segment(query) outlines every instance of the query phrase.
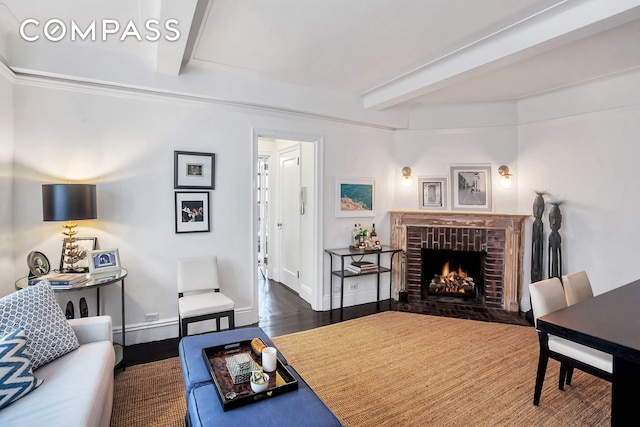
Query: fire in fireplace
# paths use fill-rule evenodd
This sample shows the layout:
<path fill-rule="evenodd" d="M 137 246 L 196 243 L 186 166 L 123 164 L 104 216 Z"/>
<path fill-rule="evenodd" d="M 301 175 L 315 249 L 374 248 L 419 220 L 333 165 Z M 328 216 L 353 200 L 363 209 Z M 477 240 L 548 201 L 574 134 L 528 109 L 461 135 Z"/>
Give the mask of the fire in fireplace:
<path fill-rule="evenodd" d="M 453 297 L 465 300 L 475 299 L 483 301 L 484 297 L 484 264 L 486 252 L 431 249 L 422 248 L 422 255 L 421 294 L 422 299 L 427 299 L 431 296 L 442 297 Z"/>
<path fill-rule="evenodd" d="M 476 296 L 475 283 L 473 277 L 468 276 L 466 271 L 463 271 L 461 266 L 457 270 L 449 271 L 449 262 L 447 261 L 443 267 L 441 275 L 436 274 L 432 278 L 428 288 L 428 294 L 462 294 L 462 296 Z"/>

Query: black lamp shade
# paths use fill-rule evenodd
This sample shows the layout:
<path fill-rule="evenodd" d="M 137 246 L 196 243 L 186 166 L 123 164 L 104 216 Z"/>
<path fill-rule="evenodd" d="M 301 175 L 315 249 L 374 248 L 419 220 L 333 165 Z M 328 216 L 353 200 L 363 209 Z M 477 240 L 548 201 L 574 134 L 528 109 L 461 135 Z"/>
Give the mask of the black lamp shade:
<path fill-rule="evenodd" d="M 63 221 L 74 220 L 97 219 L 96 186 L 89 184 L 42 184 L 43 218 L 44 221 Z"/>

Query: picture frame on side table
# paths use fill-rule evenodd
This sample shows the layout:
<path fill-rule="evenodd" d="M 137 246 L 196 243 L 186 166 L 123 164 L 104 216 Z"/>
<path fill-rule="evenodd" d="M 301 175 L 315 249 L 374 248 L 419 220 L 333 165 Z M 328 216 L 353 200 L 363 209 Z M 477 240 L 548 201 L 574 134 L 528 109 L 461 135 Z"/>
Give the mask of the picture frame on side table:
<path fill-rule="evenodd" d="M 90 274 L 99 274 L 121 270 L 121 267 L 118 248 L 110 248 L 112 249 L 93 250 L 89 252 L 89 270 Z"/>
<path fill-rule="evenodd" d="M 451 173 L 451 211 L 465 211 L 488 212 L 492 212 L 492 198 L 491 165 L 454 165 L 450 167 Z"/>
<path fill-rule="evenodd" d="M 174 151 L 174 189 L 214 189 L 215 179 L 215 153 L 180 151 Z"/>
<path fill-rule="evenodd" d="M 50 272 L 51 268 L 50 262 L 44 253 L 37 251 L 31 251 L 27 257 L 27 262 L 29 269 L 29 278 L 45 276 Z"/>
<path fill-rule="evenodd" d="M 175 192 L 175 233 L 205 232 L 210 232 L 209 198 L 209 192 Z"/>
<path fill-rule="evenodd" d="M 75 263 L 76 272 L 89 272 L 89 253 L 92 251 L 97 249 L 97 237 L 78 237 L 76 241 L 78 253 L 80 258 L 78 262 Z M 59 270 L 62 272 L 71 267 L 70 264 L 64 262 L 64 255 L 65 245 L 63 241 Z M 80 271 L 77 269 L 83 269 Z"/>
<path fill-rule="evenodd" d="M 336 177 L 335 184 L 335 217 L 375 217 L 375 180 L 372 178 Z"/>
<path fill-rule="evenodd" d="M 448 177 L 431 177 L 425 176 L 418 178 L 418 208 L 421 210 L 437 210 L 446 211 L 448 208 Z"/>

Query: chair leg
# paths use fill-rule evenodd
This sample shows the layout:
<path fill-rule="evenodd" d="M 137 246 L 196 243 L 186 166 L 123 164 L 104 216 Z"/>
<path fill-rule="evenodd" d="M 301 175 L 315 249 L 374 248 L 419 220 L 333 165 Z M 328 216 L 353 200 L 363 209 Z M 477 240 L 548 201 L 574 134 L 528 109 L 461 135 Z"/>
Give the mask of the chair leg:
<path fill-rule="evenodd" d="M 546 352 L 540 351 L 535 387 L 533 404 L 538 407 L 540 398 L 546 372 L 548 361 L 549 356 Z"/>
<path fill-rule="evenodd" d="M 182 319 L 181 322 L 181 329 L 180 331 L 181 337 L 188 336 L 188 322 L 186 319 Z"/>
<path fill-rule="evenodd" d="M 569 368 L 566 364 L 562 363 L 560 365 L 560 371 L 558 389 L 562 391 L 564 390 L 564 388 L 565 380 L 567 376 L 567 372 Z"/>
<path fill-rule="evenodd" d="M 229 328 L 230 329 L 235 329 L 235 312 L 233 311 L 231 311 L 231 313 L 228 318 Z"/>
<path fill-rule="evenodd" d="M 566 376 L 566 383 L 567 385 L 571 385 L 572 376 L 574 371 L 574 367 L 573 366 L 569 366 L 567 369 Z"/>

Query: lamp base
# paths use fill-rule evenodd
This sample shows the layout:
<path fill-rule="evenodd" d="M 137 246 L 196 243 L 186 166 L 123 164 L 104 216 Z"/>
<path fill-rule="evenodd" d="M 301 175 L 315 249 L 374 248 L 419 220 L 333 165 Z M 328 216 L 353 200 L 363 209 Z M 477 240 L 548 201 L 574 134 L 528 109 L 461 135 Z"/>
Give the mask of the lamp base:
<path fill-rule="evenodd" d="M 62 227 L 66 229 L 62 233 L 65 237 L 63 240 L 63 251 L 62 255 L 63 259 L 63 266 L 68 263 L 68 267 L 62 268 L 62 272 L 69 273 L 82 272 L 76 270 L 80 268 L 75 265 L 82 258 L 82 254 L 78 251 L 77 239 L 75 236 L 77 232 L 76 228 L 78 224 L 69 221 Z"/>

